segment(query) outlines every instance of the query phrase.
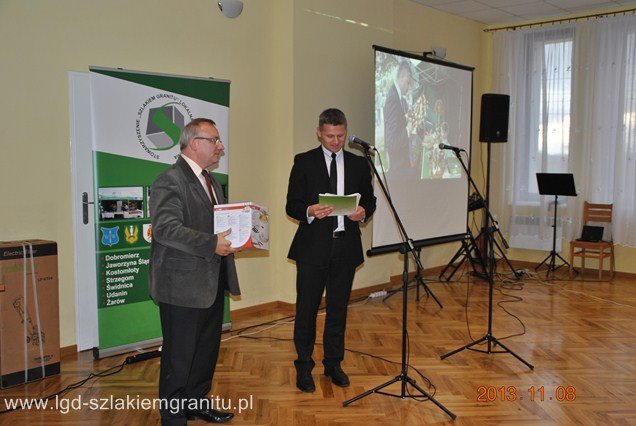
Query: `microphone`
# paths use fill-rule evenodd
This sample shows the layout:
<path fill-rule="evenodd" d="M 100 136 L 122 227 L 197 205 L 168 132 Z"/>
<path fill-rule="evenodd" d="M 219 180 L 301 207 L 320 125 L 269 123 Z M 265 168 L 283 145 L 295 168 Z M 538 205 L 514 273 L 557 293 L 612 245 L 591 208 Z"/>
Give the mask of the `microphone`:
<path fill-rule="evenodd" d="M 465 152 L 465 150 L 461 148 L 456 147 L 449 145 L 441 143 L 437 146 L 442 150 L 451 150 L 455 152 L 456 153 L 463 151 Z"/>
<path fill-rule="evenodd" d="M 366 142 L 360 139 L 354 135 L 350 135 L 349 140 L 352 143 L 357 144 L 364 148 L 366 150 L 376 149 L 373 146 Z"/>

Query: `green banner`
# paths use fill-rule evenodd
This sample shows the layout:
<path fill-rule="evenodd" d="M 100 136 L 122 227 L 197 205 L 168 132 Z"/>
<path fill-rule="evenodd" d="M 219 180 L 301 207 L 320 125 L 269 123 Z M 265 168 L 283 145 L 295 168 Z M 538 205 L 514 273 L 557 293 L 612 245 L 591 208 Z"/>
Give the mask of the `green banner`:
<path fill-rule="evenodd" d="M 229 83 L 203 79 L 91 68 L 91 92 L 93 116 L 95 188 L 97 294 L 99 349 L 122 347 L 162 337 L 158 309 L 148 295 L 148 272 L 152 234 L 149 200 L 152 196 L 150 187 L 158 175 L 173 164 L 179 154 L 178 140 L 182 127 L 195 117 L 207 117 L 215 121 L 226 146 L 226 154 L 214 174 L 221 183 L 226 194 L 228 181 L 227 171 L 229 100 Z M 224 322 L 229 324 L 229 297 L 226 296 Z"/>

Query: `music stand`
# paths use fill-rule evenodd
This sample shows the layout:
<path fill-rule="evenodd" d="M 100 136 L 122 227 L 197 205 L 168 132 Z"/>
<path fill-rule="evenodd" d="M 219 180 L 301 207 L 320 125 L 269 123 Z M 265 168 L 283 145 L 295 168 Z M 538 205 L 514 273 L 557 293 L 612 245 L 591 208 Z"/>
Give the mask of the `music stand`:
<path fill-rule="evenodd" d="M 558 196 L 577 196 L 573 175 L 570 173 L 536 173 L 539 192 L 542 195 L 555 195 L 554 208 L 553 235 L 553 243 L 551 253 L 534 269 L 537 270 L 546 263 L 547 267 L 546 278 L 552 272 L 565 265 L 571 266 L 566 260 L 556 252 L 557 216 L 558 200 Z M 556 260 L 557 257 L 564 263 L 556 267 Z"/>

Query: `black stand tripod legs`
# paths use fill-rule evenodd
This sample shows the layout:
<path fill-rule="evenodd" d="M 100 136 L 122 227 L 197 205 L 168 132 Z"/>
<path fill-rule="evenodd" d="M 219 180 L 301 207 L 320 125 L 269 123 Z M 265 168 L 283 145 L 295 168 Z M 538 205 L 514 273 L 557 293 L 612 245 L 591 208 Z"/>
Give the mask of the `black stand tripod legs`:
<path fill-rule="evenodd" d="M 419 301 L 419 286 L 422 285 L 425 291 L 428 295 L 432 297 L 439 307 L 443 309 L 443 305 L 441 303 L 432 291 L 424 281 L 421 277 L 417 277 L 413 280 L 417 283 L 417 292 L 416 301 Z M 384 302 L 396 294 L 403 291 L 403 288 L 399 288 L 388 292 L 386 296 L 381 300 Z M 410 283 L 414 281 L 409 281 Z"/>
<path fill-rule="evenodd" d="M 485 336 L 483 337 L 466 345 L 461 347 L 441 356 L 440 359 L 443 360 L 446 358 L 451 356 L 464 350 L 468 349 L 473 346 L 481 343 L 489 339 Z"/>
<path fill-rule="evenodd" d="M 411 378 L 406 373 L 401 373 L 400 375 L 389 381 L 361 394 L 342 403 L 344 407 L 345 407 L 371 394 L 376 393 L 401 398 L 427 398 L 441 409 L 454 420 L 456 419 L 456 415 L 449 410 L 430 394 L 424 390 Z M 402 387 L 400 395 L 383 392 L 381 390 L 397 382 L 401 383 Z M 409 384 L 417 390 L 422 395 L 413 395 L 407 394 L 406 389 L 407 384 Z"/>
<path fill-rule="evenodd" d="M 449 410 L 432 396 L 432 395 L 425 391 L 420 387 L 418 386 L 414 380 L 407 376 L 405 376 L 405 380 L 425 397 L 431 401 L 449 416 L 454 420 L 456 419 L 456 415 Z M 401 397 L 404 398 L 404 396 Z"/>
<path fill-rule="evenodd" d="M 547 273 L 553 272 L 562 267 L 567 265 L 569 268 L 570 264 L 566 260 L 555 251 L 551 251 L 548 255 L 540 264 L 535 267 L 535 270 L 537 270 L 545 264 L 547 267 Z M 563 263 L 563 264 L 556 266 L 556 258 L 560 259 Z"/>
<path fill-rule="evenodd" d="M 378 386 L 352 398 L 348 400 L 343 402 L 343 406 L 345 407 L 371 394 L 376 393 L 381 393 L 380 390 L 396 382 L 401 381 L 401 375 L 389 381 Z M 393 396 L 395 395 L 390 395 Z"/>
<path fill-rule="evenodd" d="M 418 281 L 418 286 L 421 285 L 423 286 L 427 294 L 432 297 L 437 304 L 441 309 L 443 309 L 443 305 L 441 303 L 432 291 L 428 286 L 419 275 L 416 279 L 417 283 Z M 416 300 L 419 300 L 419 290 L 418 293 L 418 299 Z"/>
<path fill-rule="evenodd" d="M 516 358 L 521 362 L 526 365 L 529 369 L 534 370 L 534 366 L 526 361 L 506 346 L 501 343 L 498 339 L 491 335 L 487 334 L 481 338 L 466 345 L 461 347 L 441 356 L 440 359 L 443 360 L 451 356 L 464 350 L 469 349 L 474 346 L 483 342 L 488 342 L 488 350 L 483 352 L 489 353 L 493 353 L 491 349 L 493 343 L 500 346 L 506 353 L 509 353 Z"/>
<path fill-rule="evenodd" d="M 508 353 L 509 353 L 521 362 L 527 366 L 530 370 L 534 370 L 534 366 L 526 361 L 514 352 L 510 350 L 507 346 L 503 345 L 498 339 L 492 336 L 490 338 L 492 342 L 493 342 L 498 345 Z"/>

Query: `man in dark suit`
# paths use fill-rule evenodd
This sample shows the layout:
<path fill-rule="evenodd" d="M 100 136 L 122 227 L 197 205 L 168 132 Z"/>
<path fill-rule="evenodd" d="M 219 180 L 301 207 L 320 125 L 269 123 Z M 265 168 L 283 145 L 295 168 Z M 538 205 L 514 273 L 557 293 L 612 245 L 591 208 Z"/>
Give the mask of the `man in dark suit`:
<path fill-rule="evenodd" d="M 364 262 L 360 234 L 359 223 L 370 217 L 375 210 L 376 202 L 372 187 L 370 170 L 365 159 L 343 150 L 347 132 L 347 120 L 341 110 L 331 108 L 321 112 L 317 133 L 321 146 L 296 156 L 289 180 L 286 208 L 287 214 L 298 221 L 299 225 L 287 256 L 297 262 L 297 291 L 294 342 L 298 358 L 295 362 L 297 373 L 296 385 L 302 392 L 312 392 L 316 389 L 311 373 L 315 364 L 312 358 L 315 340 L 317 313 L 323 292 L 326 288 L 326 318 L 323 336 L 324 372 L 336 386 L 349 386 L 349 379 L 340 366 L 344 356 L 344 346 L 347 308 L 356 267 Z M 318 204 L 319 193 L 336 193 L 340 195 L 361 193 L 360 203 L 355 212 L 347 216 L 327 216 L 334 211 L 332 207 Z"/>
<path fill-rule="evenodd" d="M 226 203 L 221 186 L 205 169 L 217 164 L 224 148 L 214 121 L 206 119 L 195 119 L 183 128 L 180 138 L 181 155 L 173 166 L 158 176 L 151 188 L 150 209 L 152 213 L 152 236 L 149 282 L 150 296 L 159 306 L 163 339 L 159 385 L 159 396 L 167 405 L 160 408 L 162 424 L 185 425 L 188 419 L 200 418 L 209 422 L 223 422 L 231 419 L 234 414 L 217 411 L 208 397 L 219 351 L 224 307 L 224 290 L 228 289 L 233 294 L 240 294 L 231 243 L 225 238 L 232 230 L 214 235 L 213 204 Z M 196 408 L 190 403 L 196 400 Z"/>
<path fill-rule="evenodd" d="M 404 61 L 399 64 L 395 81 L 389 89 L 383 109 L 384 123 L 384 142 L 385 150 L 388 154 L 389 162 L 389 174 L 396 177 L 396 172 L 400 175 L 411 175 L 416 176 L 420 171 L 412 168 L 410 140 L 407 125 L 406 115 L 408 111 L 408 106 L 406 97 L 413 84 L 412 73 L 408 62 Z"/>

